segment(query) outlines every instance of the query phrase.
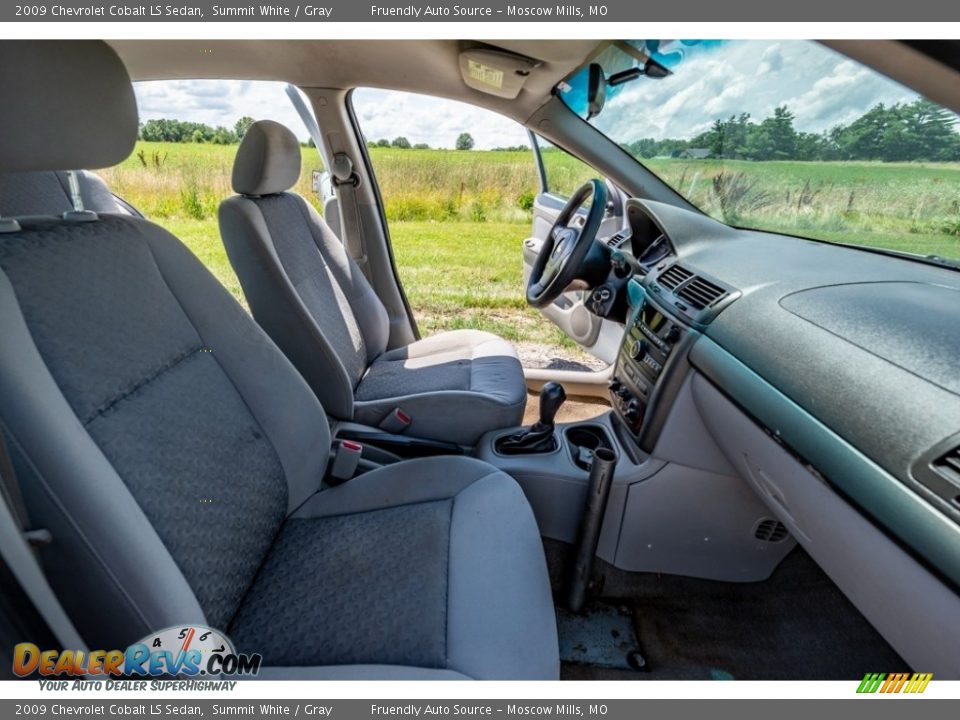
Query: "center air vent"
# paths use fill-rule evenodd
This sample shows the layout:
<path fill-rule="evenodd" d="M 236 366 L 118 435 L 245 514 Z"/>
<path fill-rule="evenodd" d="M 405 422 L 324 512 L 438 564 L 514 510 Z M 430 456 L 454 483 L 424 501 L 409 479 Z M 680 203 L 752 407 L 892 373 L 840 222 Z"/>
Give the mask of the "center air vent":
<path fill-rule="evenodd" d="M 678 286 L 693 276 L 693 273 L 680 265 L 676 264 L 669 268 L 659 276 L 658 281 L 661 286 L 669 290 L 673 290 Z"/>
<path fill-rule="evenodd" d="M 768 518 L 761 521 L 757 524 L 754 532 L 755 538 L 761 541 L 774 543 L 782 541 L 787 538 L 789 534 L 785 525 L 777 520 Z"/>
<path fill-rule="evenodd" d="M 677 296 L 685 301 L 697 309 L 704 309 L 711 306 L 727 295 L 727 291 L 720 287 L 698 276 L 696 276 L 677 291 Z"/>

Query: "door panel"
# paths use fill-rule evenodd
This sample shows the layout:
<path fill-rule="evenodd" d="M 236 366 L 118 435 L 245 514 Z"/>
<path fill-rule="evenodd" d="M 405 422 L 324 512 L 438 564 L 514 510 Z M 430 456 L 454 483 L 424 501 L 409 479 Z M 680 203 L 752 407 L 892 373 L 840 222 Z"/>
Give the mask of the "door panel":
<path fill-rule="evenodd" d="M 614 322 L 603 320 L 589 311 L 585 305 L 587 295 L 586 291 L 571 291 L 563 294 L 549 306 L 541 310 L 542 314 L 591 354 L 607 363 L 614 363 L 623 327 Z M 550 193 L 540 193 L 534 201 L 533 212 L 532 235 L 523 242 L 523 277 L 525 285 L 535 260 L 549 231 L 565 205 L 566 199 Z M 598 237 L 602 238 L 613 234 L 622 228 L 622 215 L 608 211 L 598 231 Z M 576 217 L 585 218 L 585 214 L 582 210 Z"/>

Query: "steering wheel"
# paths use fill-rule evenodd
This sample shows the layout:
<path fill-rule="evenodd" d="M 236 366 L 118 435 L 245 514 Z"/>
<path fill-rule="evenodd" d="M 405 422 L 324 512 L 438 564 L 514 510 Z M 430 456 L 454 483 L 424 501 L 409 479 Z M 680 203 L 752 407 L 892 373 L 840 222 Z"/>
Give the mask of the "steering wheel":
<path fill-rule="evenodd" d="M 529 305 L 536 308 L 544 308 L 557 299 L 572 282 L 578 279 L 584 261 L 594 242 L 606 209 L 607 199 L 607 188 L 601 180 L 593 179 L 581 186 L 569 199 L 551 228 L 534 263 L 527 285 L 526 298 Z M 569 224 L 579 209 L 591 198 L 593 198 L 584 223 L 579 227 L 570 227 Z"/>

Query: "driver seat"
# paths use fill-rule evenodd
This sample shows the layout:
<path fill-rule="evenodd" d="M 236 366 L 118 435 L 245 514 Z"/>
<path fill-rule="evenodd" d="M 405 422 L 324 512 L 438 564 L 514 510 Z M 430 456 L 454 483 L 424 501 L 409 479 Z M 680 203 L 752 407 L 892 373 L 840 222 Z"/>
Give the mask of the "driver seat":
<path fill-rule="evenodd" d="M 395 430 L 394 413 L 400 409 L 412 421 L 404 430 L 412 436 L 472 446 L 485 431 L 520 425 L 527 396 L 522 364 L 510 343 L 492 334 L 473 330 L 449 331 L 388 351 L 389 325 L 387 311 L 353 259 L 317 212 L 299 195 L 289 192 L 301 174 L 301 148 L 296 136 L 282 124 L 266 120 L 252 124 L 238 150 L 232 174 L 234 196 L 221 203 L 218 217 L 224 246 L 256 320 L 296 366 L 330 414 L 339 419 Z"/>

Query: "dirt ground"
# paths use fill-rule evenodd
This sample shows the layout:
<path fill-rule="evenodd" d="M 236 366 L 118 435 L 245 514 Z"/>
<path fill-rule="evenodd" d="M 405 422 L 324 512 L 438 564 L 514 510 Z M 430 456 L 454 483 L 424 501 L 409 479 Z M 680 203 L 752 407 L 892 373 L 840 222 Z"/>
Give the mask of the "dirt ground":
<path fill-rule="evenodd" d="M 573 422 L 587 420 L 599 416 L 611 408 L 608 402 L 598 398 L 579 396 L 569 396 L 557 414 L 556 422 Z M 528 393 L 523 423 L 525 425 L 529 425 L 537 421 L 539 414 L 539 395 L 534 393 Z"/>
<path fill-rule="evenodd" d="M 529 342 L 517 342 L 515 346 L 524 367 L 544 369 L 584 371 L 594 371 L 606 369 L 607 364 L 577 348 L 567 348 L 544 344 Z"/>

